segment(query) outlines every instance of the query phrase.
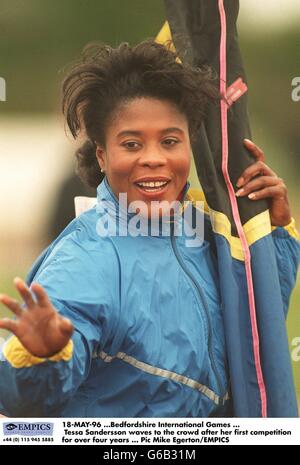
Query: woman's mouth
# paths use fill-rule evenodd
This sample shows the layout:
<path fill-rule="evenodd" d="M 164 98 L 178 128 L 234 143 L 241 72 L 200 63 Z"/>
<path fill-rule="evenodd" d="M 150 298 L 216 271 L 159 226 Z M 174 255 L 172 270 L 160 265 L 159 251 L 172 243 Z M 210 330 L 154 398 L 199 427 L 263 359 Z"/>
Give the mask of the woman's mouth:
<path fill-rule="evenodd" d="M 138 187 L 147 192 L 153 192 L 158 191 L 164 188 L 169 182 L 170 181 L 152 181 L 148 182 L 138 182 L 136 183 Z"/>
<path fill-rule="evenodd" d="M 166 191 L 170 182 L 170 180 L 149 180 L 145 181 L 141 181 L 137 182 L 134 183 L 138 190 L 142 193 L 148 197 L 155 196 L 162 194 Z"/>

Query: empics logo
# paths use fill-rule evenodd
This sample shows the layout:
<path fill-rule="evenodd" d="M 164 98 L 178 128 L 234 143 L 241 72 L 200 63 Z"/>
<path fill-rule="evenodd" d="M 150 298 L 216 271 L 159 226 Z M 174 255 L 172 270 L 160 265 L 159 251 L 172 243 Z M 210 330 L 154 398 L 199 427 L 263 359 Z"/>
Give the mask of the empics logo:
<path fill-rule="evenodd" d="M 14 435 L 35 436 L 53 436 L 53 423 L 33 422 L 35 423 L 25 422 L 11 422 L 7 423 L 3 423 L 3 435 Z"/>
<path fill-rule="evenodd" d="M 6 101 L 6 82 L 4 78 L 0 77 L 0 101 Z"/>
<path fill-rule="evenodd" d="M 18 428 L 18 425 L 17 425 L 13 423 L 10 423 L 6 425 L 6 429 L 10 431 L 14 430 L 14 429 Z"/>

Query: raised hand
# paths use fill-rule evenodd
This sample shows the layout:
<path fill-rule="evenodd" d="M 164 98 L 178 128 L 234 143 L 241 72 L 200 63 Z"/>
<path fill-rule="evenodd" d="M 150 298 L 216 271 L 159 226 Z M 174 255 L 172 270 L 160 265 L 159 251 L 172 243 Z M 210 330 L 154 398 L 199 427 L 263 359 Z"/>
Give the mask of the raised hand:
<path fill-rule="evenodd" d="M 19 340 L 26 349 L 33 355 L 42 358 L 46 358 L 55 354 L 65 347 L 69 340 L 73 332 L 73 326 L 70 320 L 62 317 L 56 310 L 50 301 L 43 287 L 37 283 L 33 283 L 30 290 L 24 281 L 19 278 L 15 278 L 14 283 L 26 306 L 24 309 L 19 302 L 6 295 L 0 295 L 0 301 L 16 315 L 16 319 L 14 320 L 7 318 L 0 319 L 0 328 L 11 331 Z"/>
<path fill-rule="evenodd" d="M 236 192 L 236 196 L 240 197 L 247 195 L 249 199 L 253 200 L 264 199 L 268 199 L 271 222 L 273 226 L 285 226 L 291 222 L 291 214 L 288 200 L 287 189 L 283 180 L 277 176 L 265 162 L 264 152 L 250 140 L 244 138 L 244 145 L 255 158 L 257 161 L 248 167 L 241 175 L 237 182 L 238 191 Z"/>

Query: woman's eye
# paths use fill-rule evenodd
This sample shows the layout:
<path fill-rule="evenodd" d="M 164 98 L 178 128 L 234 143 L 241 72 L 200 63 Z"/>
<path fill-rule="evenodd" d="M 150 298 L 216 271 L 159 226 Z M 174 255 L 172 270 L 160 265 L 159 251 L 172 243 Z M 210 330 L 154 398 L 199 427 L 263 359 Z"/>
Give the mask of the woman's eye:
<path fill-rule="evenodd" d="M 134 150 L 139 148 L 140 144 L 134 141 L 128 141 L 123 143 L 122 142 L 122 146 L 126 147 L 128 149 Z"/>
<path fill-rule="evenodd" d="M 180 140 L 174 139 L 165 139 L 163 142 L 164 145 L 168 146 L 172 146 L 180 142 L 178 141 Z"/>

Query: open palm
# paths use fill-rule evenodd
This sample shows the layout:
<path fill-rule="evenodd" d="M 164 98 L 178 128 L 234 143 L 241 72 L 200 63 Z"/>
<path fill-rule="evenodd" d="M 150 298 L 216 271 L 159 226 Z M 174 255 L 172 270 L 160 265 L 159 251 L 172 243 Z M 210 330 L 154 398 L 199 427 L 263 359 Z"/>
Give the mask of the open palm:
<path fill-rule="evenodd" d="M 30 290 L 24 281 L 18 277 L 13 281 L 19 293 L 26 304 L 26 309 L 20 303 L 6 295 L 0 295 L 0 301 L 16 315 L 16 320 L 6 318 L 0 319 L 0 328 L 6 329 L 12 332 L 32 355 L 43 358 L 52 356 L 64 348 L 68 342 L 73 332 L 73 326 L 70 320 L 62 317 L 57 311 L 50 301 L 46 292 L 41 285 L 37 283 L 33 283 Z M 35 298 L 32 296 L 33 291 Z"/>

